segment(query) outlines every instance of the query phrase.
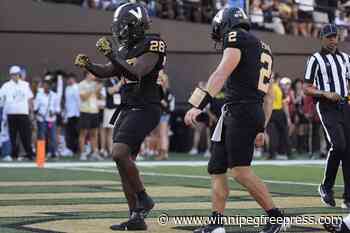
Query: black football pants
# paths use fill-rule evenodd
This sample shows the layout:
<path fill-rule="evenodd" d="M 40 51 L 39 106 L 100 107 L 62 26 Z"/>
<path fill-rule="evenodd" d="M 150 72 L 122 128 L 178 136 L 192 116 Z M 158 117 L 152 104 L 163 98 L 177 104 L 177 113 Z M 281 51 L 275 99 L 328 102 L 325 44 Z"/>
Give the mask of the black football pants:
<path fill-rule="evenodd" d="M 323 184 L 327 190 L 331 190 L 334 186 L 340 161 L 342 162 L 342 166 L 344 182 L 344 192 L 343 196 L 344 200 L 350 201 L 350 107 L 347 103 L 343 104 L 336 104 L 325 102 L 317 102 L 316 107 L 317 111 L 322 123 L 322 124 L 328 144 L 328 153 L 327 160 L 324 177 Z"/>

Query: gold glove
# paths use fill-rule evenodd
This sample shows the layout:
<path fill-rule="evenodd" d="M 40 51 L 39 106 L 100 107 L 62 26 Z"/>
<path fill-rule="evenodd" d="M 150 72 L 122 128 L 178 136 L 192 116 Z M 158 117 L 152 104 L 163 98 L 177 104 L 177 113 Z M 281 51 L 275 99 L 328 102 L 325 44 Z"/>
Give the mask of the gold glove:
<path fill-rule="evenodd" d="M 83 54 L 78 54 L 75 60 L 74 64 L 77 66 L 84 68 L 90 64 L 90 62 L 88 56 Z"/>
<path fill-rule="evenodd" d="M 99 39 L 96 44 L 97 50 L 102 53 L 102 54 L 106 56 L 112 53 L 112 47 L 110 41 L 105 37 L 103 37 Z"/>

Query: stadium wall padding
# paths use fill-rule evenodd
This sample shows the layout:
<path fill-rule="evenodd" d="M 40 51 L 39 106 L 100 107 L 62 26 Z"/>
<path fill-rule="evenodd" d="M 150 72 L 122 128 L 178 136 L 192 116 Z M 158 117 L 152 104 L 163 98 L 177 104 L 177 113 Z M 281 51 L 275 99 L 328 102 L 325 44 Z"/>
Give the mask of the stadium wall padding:
<path fill-rule="evenodd" d="M 88 9 L 73 5 L 42 3 L 29 0 L 0 0 L 0 7 L 1 11 L 0 18 L 0 51 L 1 55 L 0 64 L 0 72 L 3 78 L 6 78 L 8 67 L 13 64 L 25 65 L 31 78 L 39 76 L 47 69 L 63 69 L 81 74 L 79 70 L 72 65 L 76 53 L 85 53 L 98 62 L 105 62 L 104 58 L 96 53 L 95 44 L 99 37 L 108 35 L 113 13 L 99 10 Z M 157 19 L 153 17 L 152 22 L 153 32 L 160 32 L 167 42 L 168 46 L 168 61 L 166 69 L 171 79 L 172 88 L 179 102 L 185 101 L 196 83 L 201 80 L 206 80 L 219 61 L 220 55 L 214 51 L 214 44 L 209 37 L 210 25 Z M 254 32 L 262 39 L 271 45 L 275 58 L 274 70 L 285 76 L 293 78 L 302 78 L 307 57 L 309 55 L 320 47 L 320 42 L 316 39 L 288 36 L 282 36 L 271 33 L 261 32 Z M 350 43 L 341 45 L 343 49 L 350 53 Z"/>

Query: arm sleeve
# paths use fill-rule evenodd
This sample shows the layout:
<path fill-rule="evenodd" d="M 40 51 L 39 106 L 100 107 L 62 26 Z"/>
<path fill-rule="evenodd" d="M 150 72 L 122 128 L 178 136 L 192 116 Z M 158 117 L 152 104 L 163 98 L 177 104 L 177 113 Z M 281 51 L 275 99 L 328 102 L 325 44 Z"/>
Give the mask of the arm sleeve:
<path fill-rule="evenodd" d="M 102 64 L 91 63 L 91 64 L 86 67 L 86 69 L 98 78 L 109 78 L 115 76 L 120 76 L 120 72 L 118 72 L 118 69 L 112 63 Z"/>
<path fill-rule="evenodd" d="M 306 83 L 313 84 L 315 79 L 318 68 L 318 65 L 315 57 L 313 56 L 311 56 L 308 61 L 306 66 L 305 77 L 304 75 L 304 80 Z"/>

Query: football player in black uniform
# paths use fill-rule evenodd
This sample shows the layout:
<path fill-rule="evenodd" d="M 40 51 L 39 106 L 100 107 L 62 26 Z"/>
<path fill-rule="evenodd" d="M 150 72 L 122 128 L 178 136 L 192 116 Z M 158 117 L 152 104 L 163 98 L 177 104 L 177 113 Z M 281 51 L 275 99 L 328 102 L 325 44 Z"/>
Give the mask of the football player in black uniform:
<path fill-rule="evenodd" d="M 187 125 L 195 125 L 198 116 L 213 97 L 217 95 L 224 86 L 225 102 L 221 116 L 212 137 L 213 145 L 212 155 L 208 165 L 208 171 L 212 178 L 212 218 L 217 220 L 208 225 L 195 230 L 194 233 L 225 233 L 223 213 L 229 193 L 228 179 L 226 173 L 228 169 L 231 176 L 240 184 L 246 188 L 251 195 L 266 212 L 270 219 L 261 233 L 276 233 L 285 229 L 286 224 L 274 224 L 271 217 L 277 218 L 283 222 L 284 218 L 281 211 L 275 207 L 268 189 L 261 179 L 255 175 L 250 166 L 253 157 L 254 145 L 262 146 L 264 142 L 264 131 L 272 111 L 272 91 L 269 87 L 273 61 L 270 47 L 249 32 L 250 26 L 249 20 L 242 9 L 231 7 L 219 11 L 212 21 L 212 37 L 216 43 L 222 43 L 223 53 L 222 60 L 210 77 L 205 90 L 196 88 L 188 102 L 193 106 L 186 114 L 185 121 Z"/>
<path fill-rule="evenodd" d="M 80 54 L 76 57 L 75 64 L 84 68 L 99 78 L 106 78 L 117 76 L 125 83 L 121 89 L 121 106 L 118 114 L 114 114 L 112 119 L 116 119 L 113 135 L 113 142 L 114 142 L 112 155 L 120 175 L 125 195 L 127 199 L 130 211 L 130 217 L 128 221 L 118 225 L 110 226 L 114 230 L 146 230 L 147 226 L 143 220 L 154 206 L 154 202 L 146 193 L 143 183 L 140 178 L 139 172 L 134 161 L 141 145 L 146 135 L 150 133 L 159 123 L 160 115 L 160 102 L 161 96 L 160 89 L 157 83 L 158 74 L 165 64 L 166 56 L 166 45 L 165 41 L 161 39 L 159 35 L 144 33 L 149 28 L 150 20 L 146 9 L 141 4 L 127 3 L 118 7 L 115 12 L 112 27 L 113 38 L 116 42 L 118 48 L 114 49 L 111 42 L 104 38 L 100 39 L 96 44 L 98 51 L 105 55 L 109 59 L 109 63 L 104 65 L 92 63 L 86 55 Z"/>

